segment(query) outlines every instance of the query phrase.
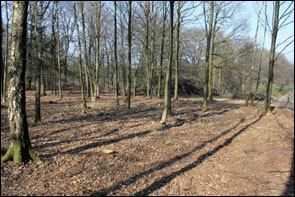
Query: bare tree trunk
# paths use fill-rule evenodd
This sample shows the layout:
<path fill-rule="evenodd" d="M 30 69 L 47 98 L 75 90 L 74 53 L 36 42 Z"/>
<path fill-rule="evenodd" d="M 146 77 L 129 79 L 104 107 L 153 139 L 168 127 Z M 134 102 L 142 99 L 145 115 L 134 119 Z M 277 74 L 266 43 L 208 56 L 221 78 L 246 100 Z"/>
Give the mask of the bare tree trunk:
<path fill-rule="evenodd" d="M 40 5 L 40 13 L 38 10 L 37 6 L 37 2 L 34 2 L 35 10 L 35 30 L 37 43 L 38 60 L 38 64 L 35 79 L 36 92 L 35 95 L 35 106 L 36 104 L 35 111 L 35 123 L 41 122 L 41 112 L 40 99 L 41 93 L 40 95 L 41 83 L 41 71 L 43 54 L 42 45 L 42 29 L 41 24 L 42 18 L 42 14 L 39 14 L 42 12 L 43 8 L 43 3 L 41 0 Z"/>
<path fill-rule="evenodd" d="M 146 78 L 147 98 L 150 98 L 150 77 L 150 73 L 149 56 L 149 18 L 150 6 L 150 2 L 148 1 L 146 1 L 145 15 L 146 21 L 146 27 L 145 44 L 145 51 L 146 67 Z"/>
<path fill-rule="evenodd" d="M 115 99 L 116 105 L 119 105 L 118 94 L 118 70 L 117 53 L 117 26 L 116 11 L 117 7 L 116 5 L 116 1 L 114 1 L 115 10 L 114 17 L 114 30 L 115 28 L 114 35 L 114 52 L 115 64 L 115 68 L 114 83 Z"/>
<path fill-rule="evenodd" d="M 267 86 L 266 94 L 266 98 L 264 106 L 262 110 L 262 113 L 265 114 L 271 111 L 270 108 L 271 101 L 272 89 L 274 73 L 273 73 L 275 53 L 276 43 L 276 41 L 278 30 L 279 17 L 280 1 L 276 1 L 275 6 L 275 13 L 273 30 L 272 35 L 271 45 L 269 61 L 268 81 Z"/>
<path fill-rule="evenodd" d="M 149 73 L 149 98 L 152 98 L 153 83 L 153 76 L 155 64 L 155 47 L 156 31 L 156 25 L 155 21 L 157 16 L 157 10 L 155 13 L 154 8 L 154 1 L 152 1 L 152 14 L 153 18 L 152 23 L 152 33 L 151 50 L 151 67 Z"/>
<path fill-rule="evenodd" d="M 211 101 L 213 100 L 212 89 L 212 72 L 214 57 L 213 59 L 214 55 L 214 49 L 215 45 L 214 41 L 215 39 L 215 35 L 217 20 L 217 16 L 215 16 L 214 20 L 214 24 L 212 30 L 211 44 L 209 65 L 209 71 L 208 92 L 208 100 Z"/>
<path fill-rule="evenodd" d="M 266 36 L 267 25 L 265 25 L 264 34 L 264 38 L 261 52 L 260 57 L 259 68 L 258 73 L 256 86 L 255 90 L 254 95 L 252 98 L 251 103 L 252 106 L 254 101 L 256 97 L 256 96 L 260 81 L 260 77 L 262 65 L 262 60 L 264 49 L 265 40 Z M 267 10 L 265 14 L 267 15 Z M 266 18 L 267 20 L 267 17 Z"/>
<path fill-rule="evenodd" d="M 96 46 L 95 55 L 95 63 L 96 67 L 95 78 L 93 97 L 93 102 L 96 102 L 96 98 L 97 98 L 99 92 L 98 89 L 99 83 L 98 85 L 99 79 L 99 68 L 100 62 L 99 57 L 100 43 L 99 45 L 100 39 L 100 26 L 101 8 L 101 1 L 99 1 L 98 4 L 97 16 L 96 21 L 96 39 L 95 48 Z"/>
<path fill-rule="evenodd" d="M 203 7 L 204 11 L 205 22 L 206 28 L 206 33 L 207 43 L 206 47 L 205 64 L 205 76 L 204 93 L 204 97 L 202 110 L 203 112 L 207 111 L 207 104 L 208 90 L 209 72 L 209 60 L 210 46 L 212 30 L 213 19 L 214 3 L 215 2 L 211 1 L 210 12 L 209 33 L 207 29 L 205 10 L 205 2 Z"/>
<path fill-rule="evenodd" d="M 165 87 L 164 110 L 163 108 L 163 110 L 162 117 L 160 123 L 162 124 L 166 124 L 167 115 L 172 113 L 171 112 L 171 75 L 173 55 L 173 13 L 174 1 L 170 1 L 170 23 L 169 46 L 169 59 L 168 66 L 166 74 Z"/>
<path fill-rule="evenodd" d="M 92 86 L 92 81 L 91 76 L 89 70 L 89 63 L 87 55 L 86 37 L 85 34 L 85 26 L 84 13 L 83 9 L 84 5 L 84 2 L 82 1 L 80 1 L 80 7 L 82 19 L 82 33 L 84 49 L 84 63 L 86 79 L 86 84 L 88 87 L 88 97 L 90 96 L 89 93 L 89 89 L 92 96 L 93 95 Z"/>
<path fill-rule="evenodd" d="M 8 71 L 10 81 L 9 86 L 8 99 L 9 101 L 8 112 L 10 127 L 10 145 L 7 152 L 1 159 L 1 163 L 11 160 L 18 164 L 22 164 L 25 160 L 32 159 L 38 161 L 40 160 L 37 156 L 32 148 L 29 136 L 27 121 L 26 108 L 25 97 L 26 99 L 25 90 L 25 81 L 26 59 L 26 43 L 27 21 L 27 17 L 28 1 L 14 1 L 13 10 L 12 22 L 11 35 L 11 54 L 15 54 L 10 57 Z"/>
<path fill-rule="evenodd" d="M 130 104 L 131 88 L 131 43 L 132 39 L 131 30 L 131 24 L 132 8 L 132 1 L 129 1 L 129 14 L 128 31 L 128 64 L 127 81 L 127 99 L 126 108 L 129 109 L 130 109 Z"/>
<path fill-rule="evenodd" d="M 122 88 L 123 90 L 123 96 L 126 96 L 126 73 L 124 51 L 124 33 L 123 20 L 123 16 L 121 16 L 120 28 L 121 30 L 121 62 L 122 76 L 122 80 L 123 84 L 122 82 L 123 88 Z"/>
<path fill-rule="evenodd" d="M 134 76 L 133 80 L 134 78 L 133 85 L 133 96 L 136 96 L 137 86 L 137 77 L 138 67 L 134 72 Z"/>
<path fill-rule="evenodd" d="M 57 31 L 57 51 L 56 49 L 57 53 L 57 59 L 59 74 L 59 80 L 58 84 L 59 92 L 59 100 L 62 100 L 63 98 L 62 92 L 61 79 L 61 69 L 60 50 L 60 46 L 59 25 L 58 5 L 58 1 L 55 1 L 56 9 L 56 15 Z"/>
<path fill-rule="evenodd" d="M 219 71 L 218 74 L 218 91 L 220 91 L 221 75 L 221 69 L 217 70 Z"/>
<path fill-rule="evenodd" d="M 42 63 L 41 71 L 42 75 L 41 73 L 41 96 L 46 96 L 46 87 L 45 80 L 46 82 L 45 76 L 47 75 L 44 74 L 45 70 L 44 72 L 44 67 Z"/>
<path fill-rule="evenodd" d="M 3 85 L 2 102 L 5 103 L 6 101 L 6 89 L 7 75 L 6 77 L 7 73 L 8 63 L 9 52 L 9 48 L 8 33 L 9 24 L 8 23 L 9 21 L 8 16 L 8 12 L 7 1 L 5 1 L 6 15 L 6 39 L 5 52 L 6 50 L 5 57 L 5 63 L 3 77 Z"/>
<path fill-rule="evenodd" d="M 55 63 L 56 65 L 56 41 L 55 28 L 55 24 L 56 16 L 54 10 L 52 12 L 52 32 L 53 42 L 52 40 L 51 45 L 52 49 L 51 47 L 52 62 L 53 78 L 53 87 L 52 91 L 53 95 L 56 95 L 56 71 L 55 73 L 56 68 Z"/>
<path fill-rule="evenodd" d="M 80 79 L 81 93 L 83 105 L 83 109 L 82 112 L 84 113 L 87 107 L 85 98 L 84 93 L 84 84 L 82 70 L 82 49 L 81 45 L 79 29 L 79 25 L 77 20 L 76 7 L 76 3 L 74 3 L 74 16 L 77 29 L 78 40 L 79 52 L 79 73 Z"/>
<path fill-rule="evenodd" d="M 255 35 L 254 44 L 254 48 L 252 58 L 252 60 L 250 74 L 249 79 L 250 77 L 249 91 L 245 104 L 245 106 L 248 106 L 248 102 L 251 96 L 252 96 L 251 100 L 253 97 L 252 87 L 253 79 L 253 73 L 255 61 L 256 51 L 256 46 L 257 38 L 259 27 L 260 16 L 263 6 L 264 2 L 262 2 L 262 4 L 258 14 L 256 30 Z"/>
<path fill-rule="evenodd" d="M 176 47 L 175 64 L 175 84 L 174 99 L 177 100 L 178 100 L 178 84 L 179 70 L 178 68 L 179 64 L 179 39 L 180 23 L 180 1 L 178 1 L 177 18 L 178 16 L 177 22 L 176 39 Z"/>
<path fill-rule="evenodd" d="M 164 4 L 163 11 L 163 25 L 162 38 L 161 45 L 160 62 L 159 78 L 158 81 L 158 91 L 157 95 L 159 99 L 161 96 L 161 90 L 162 74 L 163 58 L 164 47 L 165 35 L 165 29 L 167 14 L 166 6 Z"/>

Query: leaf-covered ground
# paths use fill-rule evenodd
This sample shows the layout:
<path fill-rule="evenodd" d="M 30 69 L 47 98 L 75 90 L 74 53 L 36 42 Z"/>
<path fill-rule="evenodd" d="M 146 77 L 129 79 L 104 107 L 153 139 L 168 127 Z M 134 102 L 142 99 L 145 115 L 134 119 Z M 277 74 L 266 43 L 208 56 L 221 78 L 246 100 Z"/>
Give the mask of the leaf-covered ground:
<path fill-rule="evenodd" d="M 30 138 L 35 151 L 43 159 L 42 163 L 28 162 L 20 166 L 10 162 L 1 165 L 1 195 L 115 195 L 294 195 L 294 111 L 287 109 L 274 109 L 273 113 L 260 117 L 261 106 L 244 107 L 242 102 L 220 99 L 209 103 L 209 112 L 205 114 L 201 113 L 202 98 L 182 98 L 172 103 L 173 116 L 168 117 L 167 126 L 159 125 L 164 100 L 156 98 L 150 99 L 139 96 L 131 98 L 131 110 L 125 110 L 125 98 L 120 96 L 120 106 L 116 107 L 113 94 L 101 94 L 99 99 L 94 104 L 88 99 L 88 108 L 85 114 L 81 113 L 82 106 L 80 94 L 64 92 L 64 99 L 60 101 L 48 91 L 46 97 L 41 98 L 41 115 L 42 123 L 34 124 L 34 95 L 33 91 L 27 91 L 27 110 Z M 1 103 L 1 155 L 5 154 L 9 144 L 9 125 L 7 115 L 7 104 Z M 105 150 L 112 150 L 112 153 L 104 153 Z"/>

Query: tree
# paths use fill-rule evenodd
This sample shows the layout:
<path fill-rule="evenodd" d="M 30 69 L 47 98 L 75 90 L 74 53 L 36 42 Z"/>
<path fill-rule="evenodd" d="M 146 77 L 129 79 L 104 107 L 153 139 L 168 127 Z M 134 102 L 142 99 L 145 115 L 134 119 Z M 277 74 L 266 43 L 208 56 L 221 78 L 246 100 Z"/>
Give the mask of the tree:
<path fill-rule="evenodd" d="M 34 2 L 35 20 L 35 31 L 37 43 L 38 61 L 37 70 L 35 76 L 35 119 L 35 123 L 41 122 L 41 112 L 40 99 L 41 93 L 40 95 L 41 85 L 41 74 L 42 60 L 43 54 L 42 35 L 42 30 L 41 23 L 43 15 L 42 14 L 43 6 L 43 2 L 41 1 L 39 5 L 39 12 L 37 6 L 37 2 Z"/>
<path fill-rule="evenodd" d="M 117 7 L 116 5 L 116 1 L 114 1 L 114 50 L 115 66 L 115 74 L 114 78 L 115 94 L 115 99 L 116 105 L 119 105 L 118 94 L 118 69 L 117 52 L 117 28 L 116 11 Z"/>
<path fill-rule="evenodd" d="M 210 45 L 212 32 L 213 16 L 214 7 L 214 3 L 215 2 L 211 1 L 210 6 L 210 20 L 208 25 L 209 27 L 207 27 L 206 10 L 205 5 L 205 1 L 203 4 L 203 10 L 205 23 L 206 35 L 207 44 L 206 45 L 205 65 L 205 76 L 204 91 L 204 95 L 202 111 L 204 112 L 207 111 L 207 104 L 208 90 L 209 72 L 209 61 Z M 209 30 L 207 29 L 209 28 Z"/>
<path fill-rule="evenodd" d="M 294 40 L 292 40 L 287 44 L 284 47 L 275 57 L 276 53 L 275 52 L 277 47 L 285 43 L 291 38 L 294 36 L 292 36 L 288 37 L 277 45 L 276 44 L 277 35 L 279 30 L 280 29 L 293 22 L 295 20 L 289 21 L 288 20 L 294 11 L 294 6 L 292 9 L 292 6 L 294 2 L 290 2 L 289 6 L 284 10 L 283 11 L 281 15 L 279 15 L 280 7 L 283 4 L 287 2 L 285 2 L 275 1 L 273 21 L 272 29 L 270 26 L 268 22 L 268 20 L 266 20 L 266 25 L 268 25 L 272 37 L 271 42 L 271 46 L 269 59 L 268 78 L 267 86 L 266 91 L 266 97 L 264 106 L 261 113 L 265 114 L 271 111 L 270 107 L 271 101 L 272 90 L 274 75 L 273 69 L 274 69 L 275 62 L 286 47 L 291 44 Z"/>
<path fill-rule="evenodd" d="M 169 58 L 168 67 L 166 73 L 165 88 L 164 103 L 164 107 L 161 120 L 160 123 L 162 124 L 166 124 L 167 115 L 170 114 L 171 114 L 171 87 L 171 72 L 172 68 L 173 44 L 173 13 L 174 1 L 170 1 L 170 22 L 169 45 Z"/>
<path fill-rule="evenodd" d="M 94 91 L 93 98 L 93 102 L 96 102 L 96 99 L 99 93 L 99 86 L 98 82 L 99 78 L 99 68 L 100 62 L 99 58 L 100 42 L 100 27 L 101 9 L 101 3 L 99 0 L 98 5 L 97 15 L 96 22 L 96 32 L 95 53 L 95 63 L 96 67 L 95 76 Z"/>
<path fill-rule="evenodd" d="M 29 136 L 28 130 L 26 110 L 25 95 L 25 81 L 26 59 L 26 44 L 27 22 L 27 17 L 28 1 L 14 1 L 13 7 L 13 11 L 11 33 L 11 49 L 10 54 L 15 54 L 10 57 L 8 69 L 9 81 L 8 99 L 9 103 L 8 108 L 8 114 L 10 126 L 10 144 L 9 148 L 7 152 L 1 159 L 1 163 L 12 159 L 15 163 L 20 164 L 29 159 L 32 159 L 36 161 L 40 160 L 35 153 L 32 148 Z"/>
<path fill-rule="evenodd" d="M 264 30 L 264 34 L 262 48 L 260 55 L 259 66 L 259 68 L 257 76 L 257 80 L 255 89 L 254 93 L 254 97 L 253 95 L 251 102 L 251 104 L 252 106 L 255 99 L 257 92 L 260 81 L 260 77 L 262 65 L 262 60 L 264 49 L 265 40 L 266 36 L 267 25 L 265 24 Z M 267 3 L 265 6 L 265 17 L 267 20 Z"/>
<path fill-rule="evenodd" d="M 131 31 L 132 19 L 131 21 L 132 11 L 132 1 L 129 1 L 129 14 L 128 31 L 128 64 L 127 81 L 127 99 L 126 108 L 129 109 L 130 109 L 130 105 L 131 87 L 131 44 L 132 38 Z"/>
<path fill-rule="evenodd" d="M 6 101 L 6 89 L 7 75 L 8 59 L 9 55 L 9 51 L 8 44 L 9 46 L 8 35 L 9 23 L 8 12 L 7 1 L 5 1 L 6 15 L 6 37 L 5 50 L 5 54 L 3 74 L 3 82 L 2 87 L 3 85 L 2 92 L 2 102 L 5 103 Z M 1 46 L 2 48 L 2 45 Z"/>
<path fill-rule="evenodd" d="M 146 68 L 146 78 L 147 98 L 151 98 L 150 92 L 151 94 L 150 88 L 151 90 L 150 83 L 150 73 L 149 56 L 149 20 L 150 6 L 150 2 L 148 1 L 146 1 L 145 8 L 145 27 L 145 50 Z"/>
<path fill-rule="evenodd" d="M 176 46 L 175 63 L 175 84 L 174 99 L 177 100 L 178 100 L 178 85 L 179 71 L 178 66 L 179 68 L 179 39 L 180 23 L 181 23 L 180 18 L 181 17 L 180 14 L 180 1 L 178 1 L 177 16 L 177 21 L 176 38 Z"/>
<path fill-rule="evenodd" d="M 163 6 L 163 25 L 161 41 L 161 45 L 160 60 L 159 76 L 158 79 L 158 90 L 157 95 L 159 99 L 161 96 L 161 90 L 162 74 L 163 58 L 164 51 L 165 33 L 165 29 L 167 16 L 167 12 L 166 3 L 164 3 Z"/>
<path fill-rule="evenodd" d="M 62 100 L 63 96 L 62 94 L 61 77 L 61 68 L 60 51 L 60 41 L 59 26 L 59 22 L 58 5 L 58 1 L 55 1 L 56 9 L 56 17 L 57 33 L 57 51 L 56 49 L 57 55 L 57 60 L 59 75 L 59 80 L 58 84 L 59 90 L 59 100 Z"/>
<path fill-rule="evenodd" d="M 264 2 L 262 2 L 262 4 L 259 10 L 258 16 L 257 19 L 257 23 L 255 35 L 254 42 L 254 48 L 252 58 L 252 60 L 250 74 L 249 78 L 250 78 L 249 88 L 249 92 L 245 103 L 245 106 L 248 106 L 248 102 L 252 94 L 252 99 L 254 94 L 252 91 L 253 77 L 254 64 L 255 64 L 256 47 L 257 37 L 259 28 L 260 16 L 263 6 Z"/>
<path fill-rule="evenodd" d="M 82 112 L 86 112 L 85 111 L 87 107 L 84 93 L 84 83 L 82 71 L 82 50 L 80 38 L 79 26 L 77 18 L 76 9 L 76 4 L 74 1 L 74 16 L 77 29 L 78 42 L 79 52 L 79 73 L 80 79 L 81 93 L 83 105 L 83 109 Z"/>
<path fill-rule="evenodd" d="M 86 84 L 88 92 L 88 97 L 89 95 L 89 91 L 90 89 L 90 93 L 92 97 L 93 95 L 92 79 L 89 70 L 89 60 L 87 54 L 87 48 L 86 41 L 85 28 L 84 11 L 84 2 L 82 1 L 80 1 L 80 8 L 82 19 L 82 35 L 84 50 L 84 63 L 86 80 Z"/>

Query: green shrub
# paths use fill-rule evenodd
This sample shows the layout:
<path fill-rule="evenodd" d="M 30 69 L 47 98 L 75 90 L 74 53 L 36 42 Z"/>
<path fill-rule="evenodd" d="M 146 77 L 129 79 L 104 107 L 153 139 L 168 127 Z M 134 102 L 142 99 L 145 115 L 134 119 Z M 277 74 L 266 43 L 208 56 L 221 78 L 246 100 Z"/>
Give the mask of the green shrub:
<path fill-rule="evenodd" d="M 281 90 L 280 92 L 283 96 L 284 95 L 293 90 L 294 90 L 294 84 L 290 83 L 292 84 L 285 85 Z"/>
<path fill-rule="evenodd" d="M 279 89 L 277 85 L 275 84 L 273 84 L 272 91 L 272 96 L 275 96 L 276 97 L 281 95 L 283 93 L 279 92 Z M 262 84 L 258 86 L 257 94 L 261 94 L 266 95 L 266 85 Z M 255 90 L 255 85 L 253 89 Z"/>

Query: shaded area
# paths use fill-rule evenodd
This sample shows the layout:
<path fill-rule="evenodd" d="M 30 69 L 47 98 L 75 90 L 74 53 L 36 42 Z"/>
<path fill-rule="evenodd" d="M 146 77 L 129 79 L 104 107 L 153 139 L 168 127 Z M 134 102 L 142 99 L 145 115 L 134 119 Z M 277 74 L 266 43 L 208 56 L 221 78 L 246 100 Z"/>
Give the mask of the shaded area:
<path fill-rule="evenodd" d="M 291 168 L 288 182 L 286 184 L 286 188 L 283 194 L 281 195 L 284 196 L 294 196 L 294 141 L 293 143 L 293 155 L 292 164 Z"/>
<path fill-rule="evenodd" d="M 176 156 L 170 160 L 167 161 L 162 163 L 157 166 L 145 171 L 138 174 L 126 180 L 122 181 L 121 181 L 117 184 L 107 189 L 103 189 L 91 194 L 91 196 L 95 196 L 100 195 L 104 196 L 110 193 L 113 193 L 118 190 L 125 186 L 129 185 L 135 182 L 139 179 L 162 169 L 170 166 L 178 161 L 182 160 L 184 158 L 189 156 L 193 153 L 204 148 L 207 144 L 215 142 L 217 140 L 223 136 L 229 133 L 235 129 L 242 123 L 244 122 L 244 119 L 241 119 L 238 123 L 229 129 L 223 132 L 214 138 L 211 139 L 194 148 L 190 151 L 181 155 Z M 243 131 L 251 125 L 255 123 L 262 118 L 260 116 L 259 119 L 246 126 L 241 132 Z M 138 195 L 148 195 L 144 193 L 142 194 L 135 194 Z"/>
<path fill-rule="evenodd" d="M 167 184 L 176 177 L 187 171 L 188 171 L 196 167 L 204 161 L 204 160 L 218 152 L 218 151 L 226 146 L 230 145 L 233 140 L 247 129 L 247 128 L 256 123 L 263 117 L 261 116 L 259 116 L 259 118 L 238 131 L 238 132 L 231 137 L 227 139 L 224 143 L 216 147 L 216 148 L 209 152 L 200 156 L 196 161 L 192 163 L 177 171 L 172 173 L 169 175 L 163 177 L 159 180 L 155 181 L 154 183 L 142 190 L 131 195 L 137 196 L 141 195 L 146 196 L 159 189 Z"/>

